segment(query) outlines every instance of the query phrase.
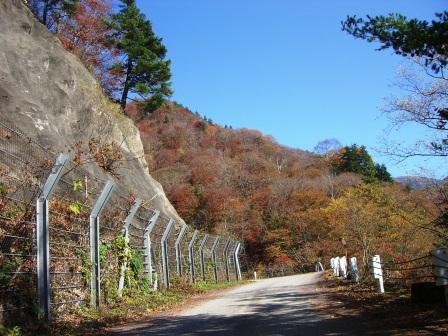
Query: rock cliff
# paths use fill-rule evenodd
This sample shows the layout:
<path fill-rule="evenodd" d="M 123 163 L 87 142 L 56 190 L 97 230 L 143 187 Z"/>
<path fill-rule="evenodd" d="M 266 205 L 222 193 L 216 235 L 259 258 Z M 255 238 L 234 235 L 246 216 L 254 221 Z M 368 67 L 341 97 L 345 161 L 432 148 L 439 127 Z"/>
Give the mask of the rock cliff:
<path fill-rule="evenodd" d="M 132 121 L 121 113 L 119 107 L 106 97 L 93 77 L 78 59 L 63 48 L 57 37 L 43 26 L 20 0 L 0 0 L 0 120 L 19 128 L 33 139 L 45 146 L 49 146 L 59 152 L 68 150 L 76 141 L 81 140 L 85 143 L 93 136 L 101 141 L 114 142 L 120 145 L 126 159 L 119 169 L 120 183 L 135 192 L 137 196 L 147 200 L 158 194 L 152 204 L 168 216 L 181 221 L 177 213 L 166 197 L 160 184 L 151 177 L 148 171 L 138 129 L 134 125 Z"/>

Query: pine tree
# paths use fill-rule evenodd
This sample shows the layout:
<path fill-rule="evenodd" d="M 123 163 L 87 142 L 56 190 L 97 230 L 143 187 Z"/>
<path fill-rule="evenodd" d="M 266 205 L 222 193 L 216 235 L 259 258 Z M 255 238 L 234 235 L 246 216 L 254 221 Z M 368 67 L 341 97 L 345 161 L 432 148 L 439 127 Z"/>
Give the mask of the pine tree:
<path fill-rule="evenodd" d="M 332 165 L 335 173 L 350 172 L 356 173 L 362 175 L 365 182 L 373 182 L 376 178 L 375 179 L 376 170 L 375 165 L 371 157 L 364 146 L 359 146 L 355 144 L 353 145 L 344 147 L 338 152 L 337 159 Z"/>
<path fill-rule="evenodd" d="M 79 2 L 79 0 L 32 0 L 28 2 L 31 9 L 38 19 L 51 30 L 54 30 L 62 17 L 71 15 L 75 12 Z"/>
<path fill-rule="evenodd" d="M 375 173 L 375 177 L 380 181 L 388 182 L 392 182 L 393 180 L 390 174 L 387 170 L 386 166 L 383 164 L 376 164 L 375 167 L 376 172 Z"/>
<path fill-rule="evenodd" d="M 170 61 L 165 59 L 167 50 L 162 43 L 162 39 L 156 36 L 153 31 L 151 24 L 139 10 L 134 0 L 121 0 L 123 4 L 120 11 L 112 16 L 110 23 L 115 32 L 110 36 L 110 41 L 123 55 L 123 61 L 112 65 L 113 71 L 122 73 L 124 78 L 119 89 L 120 103 L 124 111 L 128 99 L 133 99 L 134 96 L 143 100 L 144 106 L 146 112 L 151 112 L 160 107 L 166 97 L 172 94 L 169 81 L 171 77 L 170 67 Z"/>
<path fill-rule="evenodd" d="M 399 14 L 390 14 L 387 16 L 369 16 L 365 19 L 359 18 L 355 16 L 348 16 L 346 21 L 342 22 L 342 29 L 357 38 L 363 39 L 369 42 L 380 42 L 380 51 L 391 47 L 395 53 L 407 57 L 412 57 L 417 56 L 423 59 L 426 67 L 437 73 L 444 70 L 448 64 L 447 34 L 448 28 L 448 10 L 442 13 L 436 13 L 436 19 L 429 22 L 425 20 L 409 19 L 403 15 Z"/>

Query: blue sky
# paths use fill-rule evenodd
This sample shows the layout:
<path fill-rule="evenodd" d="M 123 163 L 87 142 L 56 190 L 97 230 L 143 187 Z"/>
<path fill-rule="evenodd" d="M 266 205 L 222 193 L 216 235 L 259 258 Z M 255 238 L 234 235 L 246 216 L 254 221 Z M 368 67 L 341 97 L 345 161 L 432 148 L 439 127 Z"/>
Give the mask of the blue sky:
<path fill-rule="evenodd" d="M 295 148 L 310 150 L 322 139 L 335 138 L 345 145 L 354 143 L 366 145 L 377 162 L 385 163 L 393 176 L 415 174 L 420 167 L 430 168 L 437 177 L 447 175 L 446 161 L 438 160 L 426 161 L 415 159 L 396 166 L 390 158 L 379 155 L 375 150 L 389 122 L 381 114 L 384 98 L 397 91 L 392 86 L 398 66 L 403 63 L 403 59 L 389 50 L 375 52 L 375 45 L 358 40 L 341 31 L 340 24 L 347 14 L 370 15 L 398 12 L 410 17 L 432 19 L 434 13 L 446 9 L 446 0 L 316 1 L 282 0 L 278 1 L 269 0 L 137 0 L 139 7 L 151 21 L 155 32 L 162 37 L 172 63 L 172 85 L 175 92 L 172 98 L 178 102 L 222 125 L 257 129 L 274 137 L 279 143 Z M 394 132 L 391 137 L 410 140 L 423 134 L 413 127 Z"/>

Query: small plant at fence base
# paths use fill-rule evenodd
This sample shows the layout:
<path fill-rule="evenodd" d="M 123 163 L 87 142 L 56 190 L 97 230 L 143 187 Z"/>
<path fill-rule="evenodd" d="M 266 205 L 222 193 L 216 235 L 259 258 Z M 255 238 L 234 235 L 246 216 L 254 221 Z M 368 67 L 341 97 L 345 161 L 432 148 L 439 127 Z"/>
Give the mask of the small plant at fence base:
<path fill-rule="evenodd" d="M 6 328 L 1 325 L 0 326 L 0 336 L 21 336 L 22 334 L 21 328 L 17 326 L 10 328 Z"/>
<path fill-rule="evenodd" d="M 110 245 L 111 244 L 105 243 L 101 243 L 99 249 L 99 258 L 101 266 L 105 264 L 104 263 L 106 260 L 106 253 L 108 252 Z"/>
<path fill-rule="evenodd" d="M 81 249 L 82 248 L 77 248 L 75 251 L 75 255 L 80 259 L 81 263 L 81 269 L 80 267 L 81 276 L 85 286 L 87 286 L 91 279 L 91 270 L 92 264 L 90 261 L 90 259 L 85 250 Z"/>
<path fill-rule="evenodd" d="M 102 295 L 105 302 L 110 303 L 114 302 L 118 296 L 118 281 L 121 274 L 121 266 L 126 264 L 126 269 L 124 275 L 124 282 L 123 295 L 125 296 L 134 291 L 140 292 L 151 291 L 152 288 L 144 272 L 144 258 L 142 253 L 133 249 L 129 245 L 129 240 L 123 235 L 119 235 L 111 243 L 104 243 L 100 245 L 100 261 L 104 263 L 106 254 L 116 256 L 118 262 L 117 263 L 113 271 L 102 278 Z"/>

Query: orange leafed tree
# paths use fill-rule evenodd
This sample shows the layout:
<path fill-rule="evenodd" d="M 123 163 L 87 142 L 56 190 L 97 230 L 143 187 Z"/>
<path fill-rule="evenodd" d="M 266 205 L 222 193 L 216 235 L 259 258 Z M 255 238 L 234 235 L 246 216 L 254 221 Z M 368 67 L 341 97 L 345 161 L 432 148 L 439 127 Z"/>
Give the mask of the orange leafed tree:
<path fill-rule="evenodd" d="M 110 33 L 110 29 L 106 23 L 112 12 L 112 8 L 111 3 L 107 0 L 81 0 L 73 16 L 60 22 L 57 28 L 58 36 L 65 48 L 79 57 L 83 63 L 95 76 L 105 91 L 111 93 L 120 81 L 123 75 L 119 73 L 114 73 L 108 70 L 118 55 L 118 51 L 111 47 L 107 42 L 107 37 Z"/>

